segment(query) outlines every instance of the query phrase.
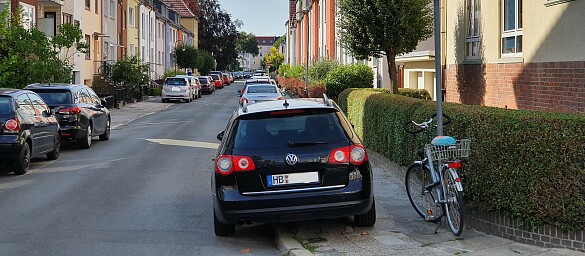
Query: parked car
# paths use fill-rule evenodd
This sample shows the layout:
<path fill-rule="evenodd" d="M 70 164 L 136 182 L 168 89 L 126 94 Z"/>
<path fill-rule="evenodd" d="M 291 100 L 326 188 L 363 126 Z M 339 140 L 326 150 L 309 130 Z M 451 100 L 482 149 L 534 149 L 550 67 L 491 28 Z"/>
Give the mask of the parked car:
<path fill-rule="evenodd" d="M 249 72 L 244 72 L 243 78 L 246 79 L 248 79 L 253 75 Z"/>
<path fill-rule="evenodd" d="M 220 75 L 214 74 L 210 74 L 210 77 L 212 77 L 214 82 L 215 87 L 220 89 L 225 87 L 224 86 L 223 80 Z"/>
<path fill-rule="evenodd" d="M 271 83 L 269 79 L 265 77 L 264 78 L 250 79 L 246 80 L 242 86 L 242 87 L 238 95 L 240 97 L 244 92 L 247 86 L 253 84 L 266 84 Z"/>
<path fill-rule="evenodd" d="M 199 82 L 197 77 L 196 76 L 184 75 L 177 75 L 174 77 L 184 78 L 188 78 L 193 92 L 193 99 L 195 99 L 200 98 L 202 93 L 201 90 L 201 85 Z"/>
<path fill-rule="evenodd" d="M 211 183 L 214 213 L 214 228 L 216 236 L 229 236 L 235 234 L 235 225 L 246 225 L 254 223 L 269 223 L 285 221 L 300 221 L 316 219 L 331 219 L 353 216 L 355 226 L 374 226 L 376 219 L 372 172 L 366 151 L 350 123 L 336 104 L 329 99 L 292 99 L 264 102 L 239 108 L 231 117 L 225 131 L 220 132 L 217 137 L 221 141 L 215 156 L 215 171 L 212 175 Z"/>
<path fill-rule="evenodd" d="M 229 85 L 231 84 L 230 79 L 227 73 L 223 73 L 222 75 L 222 79 L 225 85 Z"/>
<path fill-rule="evenodd" d="M 75 140 L 81 149 L 87 149 L 91 147 L 93 137 L 98 136 L 101 141 L 105 141 L 109 140 L 111 131 L 111 118 L 109 110 L 105 107 L 106 101 L 100 98 L 92 89 L 85 85 L 77 84 L 34 84 L 24 88 L 36 92 L 56 114 L 55 114 L 60 126 L 60 136 L 61 140 Z"/>
<path fill-rule="evenodd" d="M 10 166 L 15 175 L 20 175 L 25 174 L 28 170 L 31 158 L 45 156 L 50 160 L 54 160 L 59 158 L 60 147 L 59 132 L 59 124 L 53 112 L 46 104 L 38 94 L 28 90 L 6 89 L 0 88 L 0 162 Z"/>
<path fill-rule="evenodd" d="M 234 77 L 233 73 L 228 73 L 228 76 L 230 80 L 230 84 L 234 82 L 235 80 L 235 75 Z"/>
<path fill-rule="evenodd" d="M 170 100 L 179 100 L 187 102 L 191 102 L 194 97 L 194 91 L 191 89 L 193 88 L 190 84 L 190 79 L 183 77 L 167 77 L 164 82 L 163 89 L 161 95 L 163 103 L 168 102 Z"/>
<path fill-rule="evenodd" d="M 267 83 L 268 84 L 256 84 L 248 85 L 246 89 L 240 99 L 240 104 L 246 103 L 248 105 L 261 102 L 275 100 L 280 100 L 284 99 L 285 94 L 281 92 L 279 88 L 275 85 Z"/>
<path fill-rule="evenodd" d="M 198 78 L 201 84 L 202 92 L 205 93 L 210 94 L 214 92 L 215 91 L 215 87 L 214 82 L 212 77 L 208 76 L 199 76 Z"/>

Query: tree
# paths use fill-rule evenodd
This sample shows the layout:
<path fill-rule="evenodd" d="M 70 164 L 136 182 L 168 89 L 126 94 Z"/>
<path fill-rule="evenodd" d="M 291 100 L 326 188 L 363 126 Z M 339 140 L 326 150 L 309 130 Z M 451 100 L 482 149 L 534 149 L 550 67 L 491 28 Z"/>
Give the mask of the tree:
<path fill-rule="evenodd" d="M 182 45 L 174 49 L 172 55 L 176 59 L 177 65 L 181 68 L 189 68 L 193 70 L 201 68 L 202 62 L 201 54 L 199 50 L 193 46 L 187 45 Z"/>
<path fill-rule="evenodd" d="M 142 64 L 136 56 L 130 57 L 132 58 L 125 57 L 119 60 L 112 66 L 111 73 L 111 80 L 116 83 L 120 84 L 124 86 L 136 86 L 148 83 L 149 79 L 148 75 L 149 69 L 149 64 Z"/>
<path fill-rule="evenodd" d="M 7 8 L 0 12 L 0 87 L 22 88 L 28 84 L 37 82 L 41 83 L 58 82 L 70 83 L 72 76 L 72 67 L 67 59 L 61 61 L 59 52 L 64 48 L 74 47 L 79 51 L 85 52 L 87 48 L 84 49 L 84 44 L 80 42 L 82 35 L 80 30 L 75 27 L 60 25 L 59 30 L 60 34 L 50 41 L 44 33 L 34 28 L 27 30 L 22 27 L 20 18 L 21 9 L 11 16 Z"/>
<path fill-rule="evenodd" d="M 266 56 L 262 60 L 265 66 L 263 67 L 265 68 L 267 63 L 270 63 L 270 72 L 277 70 L 284 60 L 284 56 L 279 52 L 278 48 L 274 47 L 271 47 L 270 50 L 269 54 L 265 55 Z M 262 61 L 261 64 L 262 66 Z"/>
<path fill-rule="evenodd" d="M 202 52 L 202 59 L 203 59 L 201 68 L 199 70 L 202 75 L 208 75 L 210 71 L 214 69 L 215 67 L 215 60 L 211 54 L 207 52 Z"/>
<path fill-rule="evenodd" d="M 388 61 L 388 70 L 391 80 L 391 86 L 393 93 L 398 93 L 397 74 L 395 60 L 397 55 L 410 52 L 417 48 L 418 43 L 430 37 L 433 31 L 432 0 L 339 0 L 339 10 L 338 21 L 340 29 L 341 41 L 349 50 L 352 55 L 358 58 L 380 57 L 385 54 Z"/>
<path fill-rule="evenodd" d="M 239 32 L 239 34 L 238 38 L 236 42 L 236 49 L 238 53 L 249 53 L 253 55 L 253 56 L 257 56 L 259 53 L 258 43 L 254 34 L 245 32 L 241 31 L 243 32 Z"/>
<path fill-rule="evenodd" d="M 277 39 L 273 45 L 273 47 L 280 48 L 281 44 L 285 41 L 286 38 L 285 35 L 281 35 L 283 36 L 280 36 L 278 40 Z"/>
<path fill-rule="evenodd" d="M 243 24 L 238 20 L 232 20 L 231 15 L 221 9 L 217 0 L 199 0 L 199 4 L 201 8 L 201 12 L 199 16 L 199 34 L 200 42 L 199 49 L 210 52 L 217 62 L 217 70 L 224 70 L 235 60 L 237 60 L 238 55 L 236 51 L 236 41 L 239 34 L 237 30 Z"/>

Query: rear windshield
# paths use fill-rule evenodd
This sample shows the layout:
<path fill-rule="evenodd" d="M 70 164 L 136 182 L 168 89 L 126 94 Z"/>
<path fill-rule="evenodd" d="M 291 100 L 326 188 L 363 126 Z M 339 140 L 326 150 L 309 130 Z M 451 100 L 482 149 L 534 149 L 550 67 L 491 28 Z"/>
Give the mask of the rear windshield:
<path fill-rule="evenodd" d="M 71 93 L 70 91 L 48 90 L 42 91 L 44 90 L 35 90 L 36 93 L 44 100 L 47 105 L 63 105 L 72 104 L 72 100 Z"/>
<path fill-rule="evenodd" d="M 240 119 L 238 125 L 234 140 L 234 148 L 241 149 L 272 149 L 289 147 L 290 143 L 305 143 L 316 142 L 319 144 L 331 144 L 349 140 L 348 139 L 335 112 L 307 115 L 300 115 L 246 120 Z"/>
<path fill-rule="evenodd" d="M 166 82 L 165 80 L 165 85 L 181 86 L 185 86 L 187 85 L 185 79 L 183 78 L 167 78 Z"/>
<path fill-rule="evenodd" d="M 215 80 L 219 80 L 220 79 L 219 76 L 220 75 L 214 74 L 209 75 Z"/>
<path fill-rule="evenodd" d="M 12 113 L 12 108 L 13 104 L 11 98 L 9 97 L 4 96 L 0 96 L 0 116 L 4 116 L 11 115 Z"/>
<path fill-rule="evenodd" d="M 199 81 L 202 83 L 207 83 L 208 82 L 207 78 L 199 78 Z"/>
<path fill-rule="evenodd" d="M 277 90 L 275 86 L 270 86 L 257 85 L 253 86 L 248 86 L 247 91 L 247 93 L 251 94 L 256 93 L 277 93 Z"/>

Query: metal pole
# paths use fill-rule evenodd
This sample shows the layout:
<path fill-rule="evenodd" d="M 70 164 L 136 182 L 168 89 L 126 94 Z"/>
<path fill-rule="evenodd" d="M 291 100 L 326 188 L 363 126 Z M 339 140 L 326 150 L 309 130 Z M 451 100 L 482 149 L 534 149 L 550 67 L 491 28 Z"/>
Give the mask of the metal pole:
<path fill-rule="evenodd" d="M 435 72 L 436 86 L 435 91 L 436 99 L 437 127 L 437 136 L 443 136 L 443 114 L 442 93 L 442 82 L 441 45 L 441 18 L 440 11 L 441 9 L 440 0 L 434 0 L 434 33 L 435 41 Z"/>
<path fill-rule="evenodd" d="M 309 98 L 308 97 L 308 93 L 309 73 L 309 55 L 310 35 L 310 30 L 309 11 L 309 7 L 308 5 L 306 10 L 307 20 L 307 42 L 306 49 L 307 47 L 306 66 L 306 72 L 305 91 L 305 97 Z"/>

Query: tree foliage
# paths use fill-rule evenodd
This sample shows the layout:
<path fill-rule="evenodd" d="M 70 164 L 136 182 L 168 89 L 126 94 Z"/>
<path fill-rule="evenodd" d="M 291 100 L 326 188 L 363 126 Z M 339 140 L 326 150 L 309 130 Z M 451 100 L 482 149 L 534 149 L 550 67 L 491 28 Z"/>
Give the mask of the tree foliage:
<path fill-rule="evenodd" d="M 270 50 L 269 54 L 265 55 L 261 62 L 261 65 L 264 64 L 263 68 L 266 68 L 267 63 L 270 63 L 270 72 L 277 70 L 278 70 L 279 66 L 283 63 L 284 59 L 284 57 L 276 47 L 271 47 Z"/>
<path fill-rule="evenodd" d="M 253 55 L 253 56 L 257 56 L 259 53 L 258 43 L 254 34 L 245 32 L 241 31 L 243 32 L 239 32 L 239 34 L 238 38 L 236 42 L 236 49 L 238 53 L 249 53 Z"/>
<path fill-rule="evenodd" d="M 202 58 L 201 53 L 198 49 L 193 46 L 187 45 L 181 45 L 173 50 L 172 55 L 176 60 L 177 64 L 180 68 L 189 68 L 193 70 L 198 69 L 202 66 L 203 62 Z"/>
<path fill-rule="evenodd" d="M 199 49 L 210 52 L 217 62 L 217 70 L 224 70 L 231 64 L 237 60 L 236 43 L 239 34 L 237 30 L 243 24 L 238 20 L 232 20 L 231 15 L 221 8 L 217 0 L 199 0 L 199 4 L 201 8 L 201 12 L 199 16 L 199 34 L 200 42 Z"/>
<path fill-rule="evenodd" d="M 22 27 L 20 17 L 21 10 L 18 10 L 14 15 L 10 15 L 8 7 L 0 12 L 0 87 L 18 88 L 22 88 L 28 84 L 37 82 L 41 83 L 60 82 L 69 83 L 72 77 L 71 73 L 72 69 L 72 65 L 66 57 L 63 61 L 60 57 L 61 50 L 74 47 L 76 51 L 87 52 L 87 46 L 80 41 L 82 36 L 80 28 L 70 25 L 59 25 L 59 35 L 55 36 L 53 40 L 49 40 L 44 33 L 34 28 L 27 30 Z"/>
<path fill-rule="evenodd" d="M 139 59 L 135 56 L 131 57 L 132 58 L 125 57 L 119 60 L 112 66 L 111 73 L 111 80 L 116 83 L 126 86 L 135 86 L 144 84 L 148 83 L 149 79 L 148 75 L 149 69 L 149 64 L 142 64 Z"/>
<path fill-rule="evenodd" d="M 372 56 L 377 58 L 385 54 L 388 61 L 393 93 L 397 93 L 397 77 L 395 65 L 395 56 L 413 51 L 417 46 L 419 42 L 430 37 L 433 31 L 432 0 L 338 0 L 339 10 L 338 20 L 342 42 L 355 57 L 365 59 Z"/>
<path fill-rule="evenodd" d="M 210 71 L 212 71 L 215 67 L 215 60 L 213 56 L 210 53 L 206 52 L 201 52 L 202 60 L 202 65 L 200 69 L 199 70 L 202 75 L 208 75 Z"/>

